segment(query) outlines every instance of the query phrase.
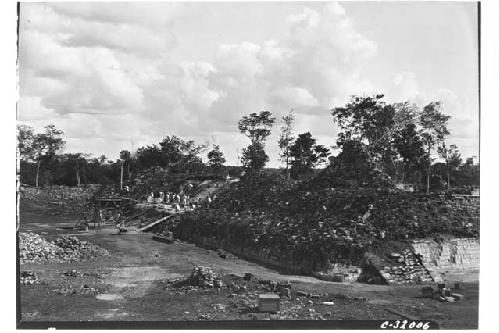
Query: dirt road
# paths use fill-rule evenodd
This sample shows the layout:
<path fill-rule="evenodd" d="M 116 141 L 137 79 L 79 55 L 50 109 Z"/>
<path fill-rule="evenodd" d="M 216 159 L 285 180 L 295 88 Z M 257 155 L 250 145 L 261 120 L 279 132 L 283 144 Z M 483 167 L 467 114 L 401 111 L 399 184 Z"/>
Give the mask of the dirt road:
<path fill-rule="evenodd" d="M 50 240 L 64 234 L 71 234 L 106 248 L 111 254 L 87 262 L 48 264 L 21 264 L 21 271 L 35 271 L 39 276 L 41 283 L 34 285 L 20 285 L 22 321 L 94 321 L 113 320 L 154 321 L 197 320 L 301 319 L 402 319 L 401 315 L 390 312 L 391 308 L 413 318 L 437 321 L 441 328 L 477 328 L 478 292 L 478 282 L 463 283 L 461 293 L 467 297 L 464 301 L 453 303 L 444 303 L 418 296 L 423 285 L 397 286 L 334 283 L 318 280 L 312 277 L 289 275 L 237 258 L 223 259 L 214 251 L 199 248 L 191 244 L 180 242 L 168 244 L 153 241 L 150 234 L 117 234 L 116 228 L 106 227 L 100 230 L 85 232 L 75 232 L 71 230 L 75 221 L 70 217 L 44 215 L 25 203 L 21 207 L 21 231 L 33 231 Z M 187 277 L 196 265 L 210 266 L 219 274 L 232 277 L 243 286 L 246 282 L 240 278 L 247 272 L 261 279 L 290 280 L 293 293 L 299 290 L 321 295 L 321 299 L 313 300 L 293 295 L 292 299 L 283 300 L 283 313 L 262 318 L 253 312 L 244 310 L 255 303 L 258 293 L 263 292 L 255 285 L 249 285 L 246 291 L 237 293 L 229 289 L 204 289 L 177 290 L 168 287 L 168 280 Z M 72 268 L 82 273 L 80 277 L 67 277 L 62 274 Z M 82 293 L 83 285 L 94 288 L 96 292 Z M 322 300 L 334 300 L 335 306 L 322 305 Z"/>

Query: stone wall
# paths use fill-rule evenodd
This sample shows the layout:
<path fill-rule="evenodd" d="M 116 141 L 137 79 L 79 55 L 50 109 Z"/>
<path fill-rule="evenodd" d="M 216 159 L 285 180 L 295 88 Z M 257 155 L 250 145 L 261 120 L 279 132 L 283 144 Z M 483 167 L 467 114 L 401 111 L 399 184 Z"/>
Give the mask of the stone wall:
<path fill-rule="evenodd" d="M 380 273 L 387 283 L 392 284 L 412 283 L 433 281 L 434 277 L 425 267 L 423 263 L 422 258 L 418 253 L 412 252 L 410 250 L 406 250 L 402 253 L 395 253 L 391 255 L 391 261 L 390 265 L 386 266 L 379 270 Z"/>
<path fill-rule="evenodd" d="M 443 278 L 446 273 L 457 274 L 478 272 L 480 263 L 479 258 L 479 240 L 472 238 L 451 238 L 440 242 L 430 239 L 415 240 L 411 241 L 411 250 L 406 250 L 402 253 L 394 253 L 389 260 L 387 265 L 383 267 L 379 267 L 379 272 L 386 282 L 390 284 L 394 283 L 398 284 L 405 283 L 434 281 L 435 282 L 442 282 Z"/>
<path fill-rule="evenodd" d="M 427 269 L 434 270 L 440 273 L 470 271 L 470 272 L 479 271 L 480 264 L 479 243 L 479 239 L 465 238 L 456 238 L 438 242 L 431 240 L 417 240 L 412 242 L 412 246 L 415 252 L 421 254 L 423 264 Z"/>

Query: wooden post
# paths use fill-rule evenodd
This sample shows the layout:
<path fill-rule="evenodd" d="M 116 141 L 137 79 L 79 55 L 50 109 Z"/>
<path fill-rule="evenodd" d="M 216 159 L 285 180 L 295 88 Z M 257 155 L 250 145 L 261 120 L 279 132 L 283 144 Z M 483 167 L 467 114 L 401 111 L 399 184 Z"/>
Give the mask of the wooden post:
<path fill-rule="evenodd" d="M 120 181 L 120 191 L 124 190 L 123 189 L 123 173 L 124 172 L 123 168 L 124 170 L 123 165 L 123 161 L 121 162 Z"/>

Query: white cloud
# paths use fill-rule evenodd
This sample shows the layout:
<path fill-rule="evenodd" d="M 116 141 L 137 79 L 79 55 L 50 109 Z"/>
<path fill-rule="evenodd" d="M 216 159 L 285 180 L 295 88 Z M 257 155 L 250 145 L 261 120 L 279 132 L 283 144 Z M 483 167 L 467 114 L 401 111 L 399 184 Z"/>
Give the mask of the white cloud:
<path fill-rule="evenodd" d="M 295 107 L 295 108 L 302 107 L 313 107 L 319 105 L 319 101 L 307 90 L 303 88 L 299 87 L 285 87 L 283 88 L 278 88 L 271 92 L 271 95 L 276 97 L 278 100 L 288 102 L 286 103 Z"/>
<path fill-rule="evenodd" d="M 76 140 L 109 139 L 116 144 L 122 134 L 126 137 L 121 141 L 144 140 L 144 136 L 158 137 L 167 134 L 207 136 L 215 132 L 235 132 L 238 119 L 244 114 L 267 109 L 279 116 L 294 107 L 298 113 L 315 113 L 323 116 L 318 123 L 324 123 L 332 104 L 345 101 L 351 93 L 371 88 L 370 83 L 360 77 L 360 65 L 375 54 L 377 45 L 357 33 L 342 7 L 337 4 L 328 4 L 315 9 L 306 7 L 280 24 L 288 24 L 288 34 L 280 38 L 257 43 L 248 41 L 220 44 L 213 61 L 190 61 L 176 62 L 171 59 L 171 51 L 180 40 L 175 35 L 175 22 L 194 10 L 193 6 L 178 4 L 85 4 L 22 4 L 22 14 L 20 46 L 20 72 L 21 102 L 19 106 L 19 119 L 58 123 L 71 139 L 73 147 L 78 147 Z"/>
<path fill-rule="evenodd" d="M 410 99 L 414 99 L 420 94 L 419 87 L 416 77 L 416 74 L 412 72 L 404 72 L 395 74 L 393 81 L 394 85 L 394 89 L 391 89 L 388 97 L 393 100 L 398 101 L 406 100 Z"/>
<path fill-rule="evenodd" d="M 310 131 L 326 140 L 329 135 L 336 136 L 329 111 L 332 107 L 344 104 L 352 94 L 373 93 L 376 83 L 367 79 L 364 69 L 377 54 L 377 44 L 357 31 L 352 21 L 342 6 L 336 3 L 307 5 L 287 17 L 283 15 L 273 23 L 281 26 L 284 33 L 269 40 L 221 39 L 215 46 L 204 40 L 202 45 L 211 45 L 212 53 L 196 45 L 184 48 L 208 55 L 192 58 L 175 53 L 178 45 L 184 42 L 183 35 L 178 35 L 177 24 L 186 20 L 193 20 L 201 15 L 207 20 L 232 14 L 187 3 L 21 3 L 19 75 L 21 99 L 18 108 L 18 119 L 39 127 L 53 122 L 67 133 L 69 150 L 79 150 L 116 155 L 122 149 L 129 149 L 132 141 L 135 147 L 155 142 L 165 135 L 206 138 L 216 134 L 222 138 L 222 145 L 234 159 L 234 152 L 241 143 L 234 139 L 237 121 L 245 114 L 269 109 L 278 118 L 292 108 L 296 110 L 299 132 Z M 407 72 L 395 77 L 391 98 L 404 99 L 422 97 L 415 74 Z M 448 108 L 465 110 L 467 103 L 442 90 Z M 270 152 L 278 153 L 275 143 L 269 143 Z M 457 121 L 469 121 L 464 111 L 464 119 L 457 117 Z"/>
<path fill-rule="evenodd" d="M 32 121 L 41 120 L 45 121 L 52 118 L 56 116 L 55 112 L 51 109 L 46 108 L 41 102 L 41 97 L 33 96 L 28 96 L 19 100 L 17 107 L 19 111 L 18 112 L 18 120 L 25 122 Z"/>

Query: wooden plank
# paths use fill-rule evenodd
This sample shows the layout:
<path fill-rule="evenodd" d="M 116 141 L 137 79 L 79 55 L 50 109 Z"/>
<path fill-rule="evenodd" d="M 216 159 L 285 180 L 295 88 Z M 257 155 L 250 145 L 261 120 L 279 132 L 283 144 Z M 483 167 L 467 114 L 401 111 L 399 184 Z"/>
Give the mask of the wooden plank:
<path fill-rule="evenodd" d="M 145 231 L 166 220 L 176 215 L 168 215 L 170 216 L 166 216 L 145 226 L 141 228 L 138 229 L 139 232 Z"/>
<path fill-rule="evenodd" d="M 160 235 L 153 235 L 152 239 L 156 241 L 158 241 L 169 244 L 173 243 L 174 240 L 173 239 L 168 237 L 164 237 Z"/>

